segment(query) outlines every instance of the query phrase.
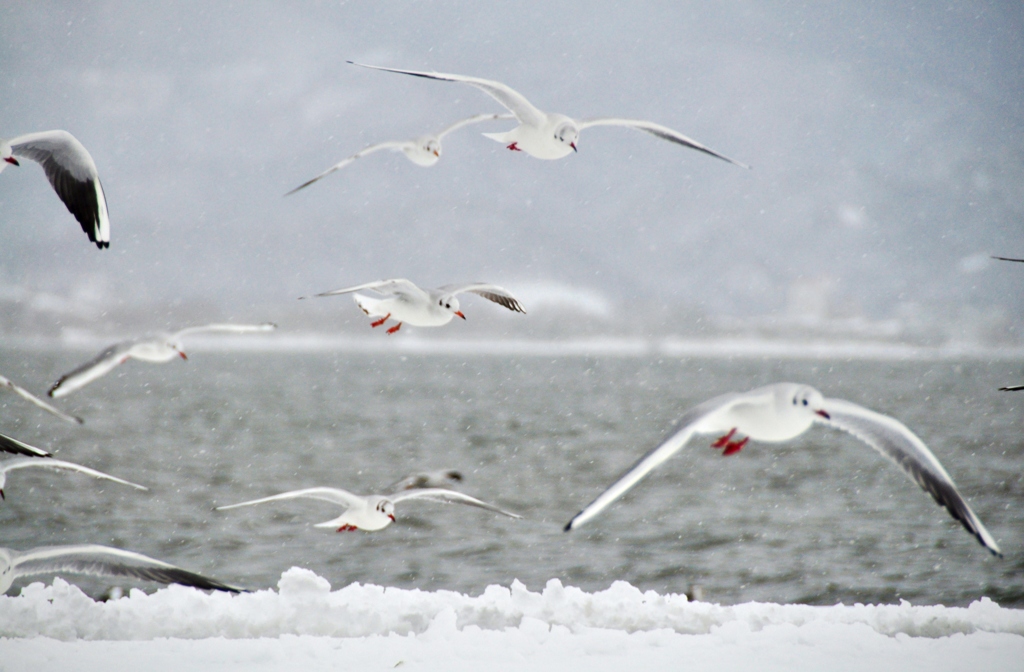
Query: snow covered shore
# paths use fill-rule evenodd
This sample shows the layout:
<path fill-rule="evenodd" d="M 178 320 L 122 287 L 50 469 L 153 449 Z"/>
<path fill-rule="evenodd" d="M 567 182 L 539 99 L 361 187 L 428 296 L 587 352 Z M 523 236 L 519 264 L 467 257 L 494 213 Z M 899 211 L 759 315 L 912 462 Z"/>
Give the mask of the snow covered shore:
<path fill-rule="evenodd" d="M 986 598 L 965 608 L 903 604 L 818 607 L 756 603 L 727 606 L 687 601 L 686 596 L 645 593 L 621 581 L 602 592 L 588 593 L 551 580 L 541 592 L 532 592 L 516 581 L 510 588 L 492 586 L 476 597 L 446 591 L 428 592 L 354 584 L 332 592 L 329 582 L 307 570 L 294 568 L 283 574 L 277 589 L 234 596 L 171 586 L 149 595 L 135 589 L 121 599 L 98 603 L 59 578 L 50 586 L 30 584 L 16 597 L 0 597 L 0 669 L 7 671 L 44 669 L 107 670 L 114 659 L 122 669 L 297 669 L 447 669 L 603 669 L 815 669 L 1021 669 L 1024 664 L 1024 611 L 1002 608 Z"/>

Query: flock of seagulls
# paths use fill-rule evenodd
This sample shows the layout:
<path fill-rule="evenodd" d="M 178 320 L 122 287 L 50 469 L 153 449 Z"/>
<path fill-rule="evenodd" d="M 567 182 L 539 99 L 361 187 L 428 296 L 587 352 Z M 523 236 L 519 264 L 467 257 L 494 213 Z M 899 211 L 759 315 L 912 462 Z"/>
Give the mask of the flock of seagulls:
<path fill-rule="evenodd" d="M 825 398 L 818 390 L 803 384 L 778 383 L 742 393 L 717 396 L 685 412 L 666 438 L 636 462 L 564 526 L 566 532 L 586 524 L 700 434 L 717 436 L 711 445 L 727 456 L 739 453 L 750 441 L 770 443 L 792 440 L 818 423 L 853 434 L 897 465 L 994 555 L 1001 555 L 999 546 L 957 489 L 953 480 L 922 440 L 898 420 L 844 400 Z M 670 128 L 650 121 L 608 117 L 583 120 L 539 110 L 523 95 L 501 82 L 468 76 L 373 66 L 349 62 L 360 67 L 476 87 L 503 106 L 507 112 L 477 114 L 456 122 L 437 133 L 406 141 L 392 141 L 369 145 L 287 193 L 291 195 L 370 154 L 384 150 L 401 152 L 416 165 L 430 167 L 441 158 L 443 137 L 467 126 L 502 120 L 517 121 L 513 129 L 483 135 L 538 159 L 556 160 L 577 152 L 580 133 L 590 127 L 613 126 L 634 129 L 745 168 L 749 167 Z M 343 514 L 314 526 L 345 531 L 377 532 L 396 522 L 396 505 L 420 500 L 468 505 L 517 520 L 522 516 L 453 489 L 463 478 L 456 469 L 412 474 L 390 485 L 384 494 L 359 495 L 336 487 L 307 487 L 215 508 L 220 511 L 289 500 L 312 499 L 340 506 Z M 101 249 L 110 246 L 110 226 L 105 197 L 93 159 L 78 140 L 65 131 L 45 131 L 0 141 L 0 170 L 24 158 L 40 164 L 55 191 L 92 241 Z M 417 327 L 440 327 L 459 317 L 466 320 L 457 297 L 470 292 L 522 315 L 526 309 L 508 290 L 491 283 L 466 283 L 425 290 L 406 279 L 387 279 L 316 294 L 321 297 L 349 294 L 375 327 L 394 322 L 385 332 L 395 334 L 404 323 Z M 0 547 L 0 595 L 20 576 L 65 572 L 121 576 L 233 592 L 244 590 L 130 551 L 96 545 L 77 545 L 16 551 Z M 130 359 L 159 364 L 186 357 L 181 339 L 199 333 L 255 333 L 272 331 L 277 325 L 267 324 L 211 324 L 137 338 L 112 345 L 84 364 L 65 374 L 49 389 L 48 395 L 56 400 L 93 382 Z M 55 459 L 50 453 L 0 433 L 0 451 L 19 456 L 0 463 L 0 499 L 4 499 L 8 473 L 27 468 L 70 471 L 146 491 L 147 487 L 71 462 Z M 0 375 L 0 386 L 66 422 L 82 425 L 83 419 L 65 413 Z"/>

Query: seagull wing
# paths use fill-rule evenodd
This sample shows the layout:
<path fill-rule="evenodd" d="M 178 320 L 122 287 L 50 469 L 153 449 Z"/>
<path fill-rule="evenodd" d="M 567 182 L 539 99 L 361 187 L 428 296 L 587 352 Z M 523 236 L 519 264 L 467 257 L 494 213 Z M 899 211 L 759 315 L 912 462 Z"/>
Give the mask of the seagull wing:
<path fill-rule="evenodd" d="M 649 121 L 615 118 L 596 118 L 577 122 L 579 130 L 595 126 L 622 126 L 646 132 L 668 141 L 688 147 L 744 168 L 750 169 L 750 166 L 723 155 L 690 138 L 667 127 Z"/>
<path fill-rule="evenodd" d="M 166 584 L 173 583 L 204 589 L 241 592 L 245 589 L 222 583 L 138 553 L 99 545 L 73 545 L 71 546 L 41 547 L 24 552 L 11 551 L 12 577 L 67 572 L 93 575 L 124 576 L 154 581 Z"/>
<path fill-rule="evenodd" d="M 10 141 L 13 154 L 33 160 L 41 165 L 53 188 L 69 210 L 75 217 L 90 240 L 102 249 L 109 246 L 109 220 L 104 193 L 92 157 L 82 144 L 71 134 L 61 129 L 18 136 Z"/>
<path fill-rule="evenodd" d="M 545 119 L 545 114 L 536 108 L 522 95 L 507 85 L 492 80 L 452 74 L 406 70 L 361 64 L 349 61 L 352 65 L 390 72 L 443 81 L 457 82 L 471 85 L 483 91 L 492 97 L 514 114 L 517 119 L 522 123 L 538 127 Z"/>
<path fill-rule="evenodd" d="M 380 150 L 388 149 L 397 150 L 402 150 L 413 145 L 412 141 L 388 141 L 369 146 L 335 164 L 320 174 L 286 193 L 285 196 L 290 195 L 316 182 L 330 174 L 352 163 L 362 157 Z"/>
<path fill-rule="evenodd" d="M 438 471 L 422 472 L 408 475 L 387 487 L 385 491 L 395 492 L 412 489 L 417 489 L 441 487 L 445 484 L 452 482 L 459 482 L 463 480 L 463 476 L 458 470 L 436 470 Z"/>
<path fill-rule="evenodd" d="M 999 391 L 1017 391 L 1024 390 L 1024 385 L 1012 385 L 1010 386 L 1006 386 L 999 388 L 998 387 Z"/>
<path fill-rule="evenodd" d="M 525 314 L 526 312 L 517 299 L 506 290 L 496 285 L 485 283 L 473 283 L 461 285 L 446 285 L 437 290 L 443 295 L 452 296 L 467 292 L 474 293 L 513 311 Z"/>
<path fill-rule="evenodd" d="M 819 421 L 854 435 L 894 462 L 911 478 L 927 492 L 987 548 L 995 555 L 1002 556 L 998 545 L 959 492 L 954 482 L 937 459 L 922 441 L 901 422 L 848 401 L 827 398 L 823 404 L 831 419 Z"/>
<path fill-rule="evenodd" d="M 86 385 L 107 374 L 113 369 L 130 358 L 129 352 L 135 341 L 131 341 L 113 345 L 102 352 L 93 359 L 65 374 L 52 386 L 48 392 L 49 397 L 58 398 L 64 396 Z"/>
<path fill-rule="evenodd" d="M 0 376 L 0 387 L 6 387 L 23 398 L 61 419 L 71 423 L 84 424 L 84 421 L 79 417 L 68 415 L 22 388 L 3 376 Z"/>
<path fill-rule="evenodd" d="M 428 488 L 424 489 L 415 489 L 402 491 L 387 498 L 397 505 L 401 501 L 416 499 L 426 499 L 448 503 L 454 503 L 470 505 L 513 518 L 523 518 L 519 515 L 502 509 L 465 494 L 452 490 L 437 488 Z"/>
<path fill-rule="evenodd" d="M 326 487 L 315 487 L 286 492 L 275 495 L 231 505 L 216 507 L 216 510 L 226 510 L 273 501 L 305 498 L 330 502 L 348 508 L 363 502 L 364 498 L 342 489 Z"/>
<path fill-rule="evenodd" d="M 428 298 L 425 292 L 413 283 L 405 279 L 388 279 L 370 282 L 355 286 L 316 294 L 315 297 L 323 297 L 344 294 L 366 289 L 372 290 L 382 294 L 388 294 L 413 298 Z"/>
<path fill-rule="evenodd" d="M 18 469 L 32 467 L 38 467 L 76 471 L 101 479 L 106 479 L 142 490 L 149 490 L 146 487 L 78 464 L 56 459 L 40 459 L 36 457 L 28 457 L 24 458 L 16 458 L 0 462 L 0 472 L 6 473 Z"/>
<path fill-rule="evenodd" d="M 740 399 L 741 395 L 730 393 L 709 400 L 687 411 L 677 424 L 660 444 L 641 458 L 618 479 L 565 525 L 565 531 L 569 531 L 582 525 L 595 516 L 632 487 L 651 471 L 671 457 L 682 448 L 699 429 L 700 423 L 708 416 L 728 406 L 734 401 Z"/>
<path fill-rule="evenodd" d="M 44 457 L 51 458 L 52 454 L 48 452 L 17 440 L 0 434 L 0 451 L 10 453 L 30 456 L 35 457 Z"/>
<path fill-rule="evenodd" d="M 511 114 L 505 114 L 496 113 L 492 114 L 478 114 L 459 121 L 449 126 L 437 134 L 437 138 L 440 139 L 449 134 L 466 126 L 479 123 L 485 121 L 503 119 L 511 119 L 515 116 Z"/>
<path fill-rule="evenodd" d="M 1014 262 L 1019 262 L 1024 263 L 1024 259 L 1014 258 L 1009 258 L 998 256 L 992 256 L 991 258 L 999 260 L 1002 260 Z"/>
<path fill-rule="evenodd" d="M 267 322 L 258 324 L 239 324 L 217 323 L 186 328 L 174 333 L 170 335 L 169 340 L 176 340 L 186 335 L 200 333 L 250 333 L 267 332 L 275 330 L 278 326 L 273 323 Z"/>

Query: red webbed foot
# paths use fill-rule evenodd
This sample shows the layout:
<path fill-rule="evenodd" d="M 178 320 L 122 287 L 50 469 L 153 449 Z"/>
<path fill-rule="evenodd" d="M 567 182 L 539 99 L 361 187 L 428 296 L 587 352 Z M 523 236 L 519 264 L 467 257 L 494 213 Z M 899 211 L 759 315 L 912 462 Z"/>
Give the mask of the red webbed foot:
<path fill-rule="evenodd" d="M 730 441 L 726 443 L 724 447 L 723 456 L 731 455 L 740 452 L 744 446 L 748 443 L 750 437 L 746 437 L 737 442 Z"/>
<path fill-rule="evenodd" d="M 338 528 L 336 532 L 346 532 L 359 530 L 357 526 L 350 524 L 345 524 Z"/>
<path fill-rule="evenodd" d="M 400 321 L 398 324 L 388 329 L 387 332 L 389 334 L 393 334 L 397 332 L 400 328 L 402 324 Z"/>
<path fill-rule="evenodd" d="M 727 446 L 732 438 L 735 434 L 738 428 L 732 428 L 727 434 L 721 437 L 714 441 L 711 445 L 712 448 L 722 448 Z"/>
<path fill-rule="evenodd" d="M 384 324 L 390 317 L 390 313 L 377 320 L 371 323 L 371 327 L 374 328 L 378 327 Z"/>
<path fill-rule="evenodd" d="M 507 146 L 507 149 L 513 151 L 522 151 L 522 150 L 518 148 L 517 143 L 518 142 L 513 142 Z"/>

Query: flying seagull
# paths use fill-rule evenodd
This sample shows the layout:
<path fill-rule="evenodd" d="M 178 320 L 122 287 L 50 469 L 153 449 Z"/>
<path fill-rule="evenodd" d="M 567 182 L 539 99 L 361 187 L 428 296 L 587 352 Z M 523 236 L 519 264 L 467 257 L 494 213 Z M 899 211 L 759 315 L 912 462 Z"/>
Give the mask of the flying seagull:
<path fill-rule="evenodd" d="M 402 151 L 410 161 L 419 166 L 430 167 L 436 164 L 442 153 L 441 140 L 447 135 L 466 126 L 490 120 L 512 118 L 511 114 L 478 114 L 455 123 L 435 134 L 428 134 L 412 140 L 402 141 L 389 141 L 371 145 L 344 159 L 286 194 L 290 195 L 316 182 L 334 172 L 347 166 L 363 156 L 382 150 Z"/>
<path fill-rule="evenodd" d="M 271 331 L 277 327 L 272 322 L 254 325 L 238 324 L 212 324 L 188 328 L 172 333 L 165 333 L 153 335 L 112 345 L 94 358 L 70 372 L 63 375 L 48 391 L 49 397 L 58 398 L 64 396 L 88 384 L 105 375 L 119 365 L 131 359 L 154 363 L 165 363 L 176 357 L 187 360 L 187 356 L 182 349 L 181 338 L 190 334 L 205 333 L 247 333 Z"/>
<path fill-rule="evenodd" d="M 397 69 L 362 64 L 350 61 L 352 65 L 390 72 L 437 80 L 464 83 L 484 91 L 512 113 L 520 125 L 508 132 L 483 134 L 490 138 L 507 145 L 510 150 L 521 151 L 540 159 L 560 159 L 577 150 L 576 144 L 581 130 L 596 126 L 622 126 L 646 132 L 660 138 L 704 153 L 745 168 L 750 167 L 719 153 L 669 128 L 650 121 L 607 117 L 584 120 L 575 120 L 563 114 L 544 112 L 533 106 L 523 95 L 501 82 L 462 75 Z"/>
<path fill-rule="evenodd" d="M 687 411 L 677 425 L 661 443 L 637 462 L 566 525 L 566 532 L 579 527 L 595 516 L 649 473 L 685 446 L 694 434 L 723 434 L 711 444 L 727 455 L 739 452 L 749 441 L 778 442 L 790 440 L 802 434 L 815 423 L 821 423 L 851 433 L 894 462 L 994 554 L 1001 557 L 999 546 L 959 492 L 950 476 L 923 442 L 899 421 L 844 400 L 824 398 L 820 392 L 810 386 L 792 383 L 777 383 L 742 393 L 730 393 L 716 397 Z"/>
<path fill-rule="evenodd" d="M 406 490 L 390 495 L 378 495 L 360 496 L 342 489 L 326 487 L 314 487 L 284 493 L 232 505 L 216 507 L 216 510 L 225 510 L 273 501 L 302 498 L 322 500 L 345 507 L 345 511 L 341 516 L 325 522 L 316 524 L 315 527 L 335 528 L 339 532 L 360 530 L 369 531 L 380 531 L 395 521 L 395 506 L 400 502 L 418 499 L 470 505 L 513 518 L 522 518 L 517 514 L 509 512 L 457 491 L 438 488 L 416 489 Z"/>
<path fill-rule="evenodd" d="M 109 247 L 110 235 L 110 226 L 105 196 L 94 161 L 88 151 L 73 135 L 63 130 L 52 130 L 23 135 L 7 140 L 0 140 L 0 172 L 8 165 L 20 166 L 16 157 L 27 158 L 40 164 L 56 193 L 78 221 L 91 242 L 101 249 Z"/>
<path fill-rule="evenodd" d="M 404 322 L 419 327 L 434 327 L 446 325 L 456 316 L 466 320 L 456 295 L 467 292 L 474 293 L 513 311 L 525 314 L 523 307 L 508 291 L 496 285 L 485 283 L 475 283 L 448 285 L 435 289 L 424 290 L 405 279 L 390 279 L 376 281 L 342 289 L 316 294 L 316 298 L 350 293 L 362 290 L 372 290 L 386 297 L 381 299 L 355 294 L 354 298 L 358 307 L 369 316 L 381 318 L 371 323 L 371 327 L 382 326 L 389 318 L 398 321 L 396 325 L 387 329 L 387 333 L 392 334 L 398 331 Z"/>

